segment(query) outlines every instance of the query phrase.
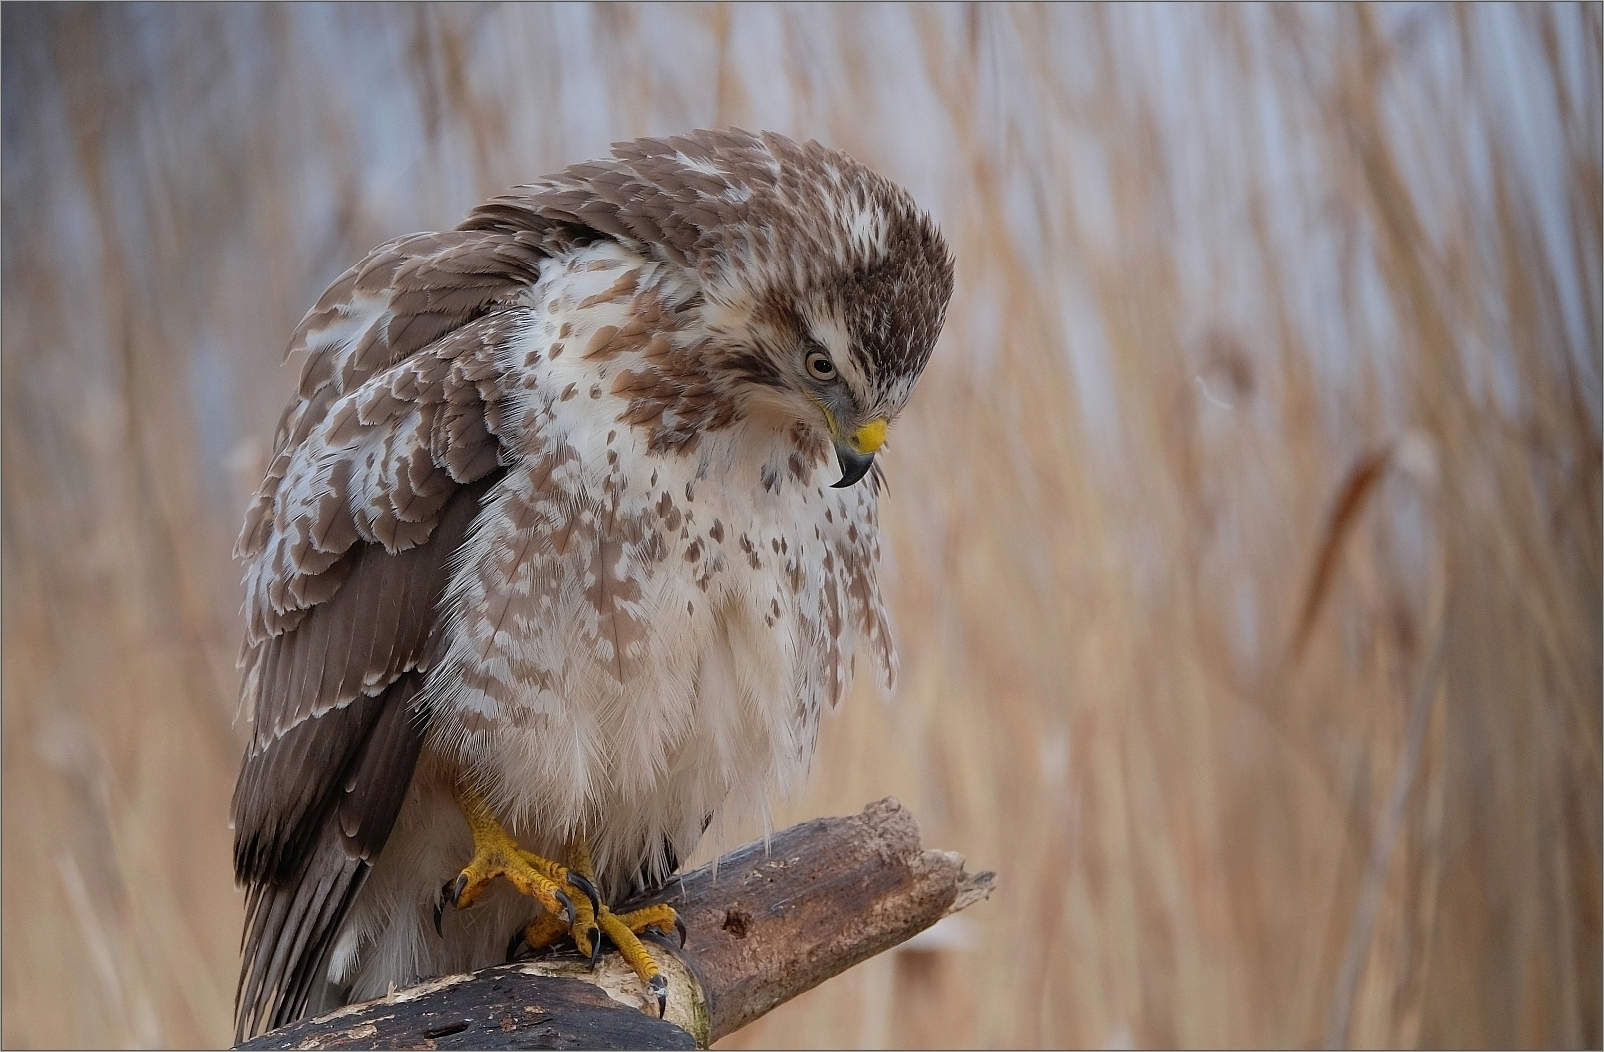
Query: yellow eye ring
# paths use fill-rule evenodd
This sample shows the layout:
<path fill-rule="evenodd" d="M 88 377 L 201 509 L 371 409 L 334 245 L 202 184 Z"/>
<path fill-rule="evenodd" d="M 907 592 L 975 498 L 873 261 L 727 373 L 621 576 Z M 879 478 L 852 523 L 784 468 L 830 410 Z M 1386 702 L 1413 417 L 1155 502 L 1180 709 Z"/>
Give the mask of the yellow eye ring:
<path fill-rule="evenodd" d="M 815 350 L 808 353 L 805 359 L 805 367 L 809 375 L 816 380 L 829 381 L 836 379 L 837 370 L 829 355 L 820 350 Z"/>

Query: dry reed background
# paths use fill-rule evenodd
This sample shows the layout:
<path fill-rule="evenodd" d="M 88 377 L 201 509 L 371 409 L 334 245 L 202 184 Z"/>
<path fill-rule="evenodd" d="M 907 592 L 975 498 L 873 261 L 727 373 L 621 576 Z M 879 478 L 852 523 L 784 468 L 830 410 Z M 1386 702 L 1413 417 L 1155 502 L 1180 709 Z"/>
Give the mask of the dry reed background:
<path fill-rule="evenodd" d="M 905 673 L 890 706 L 864 692 L 827 724 L 809 790 L 776 820 L 850 811 L 891 792 L 916 809 L 928 839 L 1001 872 L 1001 891 L 938 942 L 872 960 L 733 1037 L 727 1045 L 1600 1045 L 1600 538 L 1601 8 L 565 7 L 5 7 L 3 12 L 4 1015 L 6 1046 L 218 1045 L 228 1037 L 241 903 L 229 873 L 226 809 L 243 732 L 234 720 L 239 572 L 228 551 L 293 376 L 278 364 L 289 331 L 326 283 L 374 244 L 404 231 L 447 228 L 480 198 L 633 137 L 725 123 L 821 138 L 904 182 L 941 220 L 960 261 L 947 333 L 889 452 L 888 569 Z"/>

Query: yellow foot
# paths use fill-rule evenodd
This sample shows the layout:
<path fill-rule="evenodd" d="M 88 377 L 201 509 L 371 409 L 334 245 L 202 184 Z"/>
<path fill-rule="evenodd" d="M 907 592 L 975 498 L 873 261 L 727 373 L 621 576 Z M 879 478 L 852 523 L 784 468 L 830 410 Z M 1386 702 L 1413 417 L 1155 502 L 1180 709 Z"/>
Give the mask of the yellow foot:
<path fill-rule="evenodd" d="M 448 903 L 461 910 L 470 906 L 496 877 L 505 877 L 521 893 L 537 900 L 553 918 L 561 917 L 567 929 L 585 933 L 596 931 L 594 918 L 601 905 L 592 881 L 582 874 L 523 850 L 490 814 L 482 800 L 473 795 L 462 795 L 459 803 L 473 835 L 475 854 L 468 864 L 453 880 L 447 881 L 435 906 L 434 917 L 437 934 L 442 931 L 443 906 Z M 565 885 L 583 893 L 583 906 L 578 908 L 564 889 Z M 581 924 L 581 911 L 586 923 Z"/>
<path fill-rule="evenodd" d="M 685 926 L 671 906 L 660 904 L 617 915 L 609 907 L 590 901 L 582 901 L 576 905 L 576 917 L 566 922 L 552 914 L 542 915 L 515 934 L 509 947 L 508 959 L 513 959 L 526 948 L 537 950 L 571 934 L 580 953 L 589 956 L 593 969 L 599 959 L 603 934 L 617 948 L 658 1003 L 660 1018 L 666 1010 L 667 980 L 637 936 L 652 928 L 661 936 L 671 928 L 678 932 L 683 947 L 686 935 Z M 592 872 L 585 846 L 581 842 L 574 845 L 567 874 L 570 883 L 578 876 L 590 885 Z M 527 860 L 534 858 L 522 852 Z"/>

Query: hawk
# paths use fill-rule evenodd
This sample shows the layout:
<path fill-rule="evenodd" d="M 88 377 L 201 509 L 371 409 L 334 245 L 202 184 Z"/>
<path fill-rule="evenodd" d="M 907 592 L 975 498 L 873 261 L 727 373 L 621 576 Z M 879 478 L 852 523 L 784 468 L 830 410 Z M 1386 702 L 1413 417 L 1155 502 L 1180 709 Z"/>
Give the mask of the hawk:
<path fill-rule="evenodd" d="M 636 935 L 678 925 L 670 906 L 614 915 L 608 904 L 665 881 L 719 813 L 750 811 L 806 777 L 822 707 L 840 702 L 862 657 L 889 690 L 897 665 L 877 581 L 877 454 L 930 356 L 953 288 L 952 259 L 937 227 L 904 190 L 832 148 L 732 130 L 636 141 L 477 207 L 455 231 L 404 236 L 378 248 L 329 287 L 290 341 L 305 363 L 236 548 L 246 565 L 242 706 L 254 723 L 232 803 L 235 870 L 248 904 L 235 1020 L 241 1037 L 428 977 L 477 969 L 569 936 L 593 961 L 606 938 L 663 1004 L 664 980 Z"/>

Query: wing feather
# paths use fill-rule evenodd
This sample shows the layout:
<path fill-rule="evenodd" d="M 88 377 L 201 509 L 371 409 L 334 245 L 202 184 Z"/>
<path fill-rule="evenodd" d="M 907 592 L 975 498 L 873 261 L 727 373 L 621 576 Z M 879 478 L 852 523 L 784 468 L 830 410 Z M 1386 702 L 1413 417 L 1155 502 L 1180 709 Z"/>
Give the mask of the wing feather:
<path fill-rule="evenodd" d="M 316 684 L 309 714 L 286 725 L 245 760 L 234 800 L 237 875 L 250 889 L 238 1008 L 240 1038 L 260 1027 L 275 1027 L 298 1017 L 322 974 L 340 923 L 366 875 L 368 861 L 382 850 L 410 782 L 425 730 L 413 703 L 425 677 L 435 609 L 449 579 L 450 561 L 495 476 L 459 489 L 445 510 L 430 543 L 393 555 L 372 544 L 359 548 L 349 581 L 328 603 L 313 608 L 296 628 L 264 643 L 266 681 Z M 323 672 L 316 680 L 299 672 L 320 663 Z"/>
<path fill-rule="evenodd" d="M 272 463 L 247 515 L 237 552 L 247 560 L 242 705 L 255 722 L 233 801 L 236 876 L 248 889 L 237 1004 L 239 1037 L 298 1018 L 324 981 L 328 957 L 373 857 L 382 849 L 407 791 L 426 730 L 413 702 L 426 676 L 436 613 L 455 551 L 504 464 L 500 426 L 500 356 L 530 316 L 520 298 L 537 278 L 540 251 L 528 234 L 453 232 L 403 238 L 381 247 L 332 286 L 298 329 L 290 350 L 305 354 L 299 397 L 280 420 Z"/>

